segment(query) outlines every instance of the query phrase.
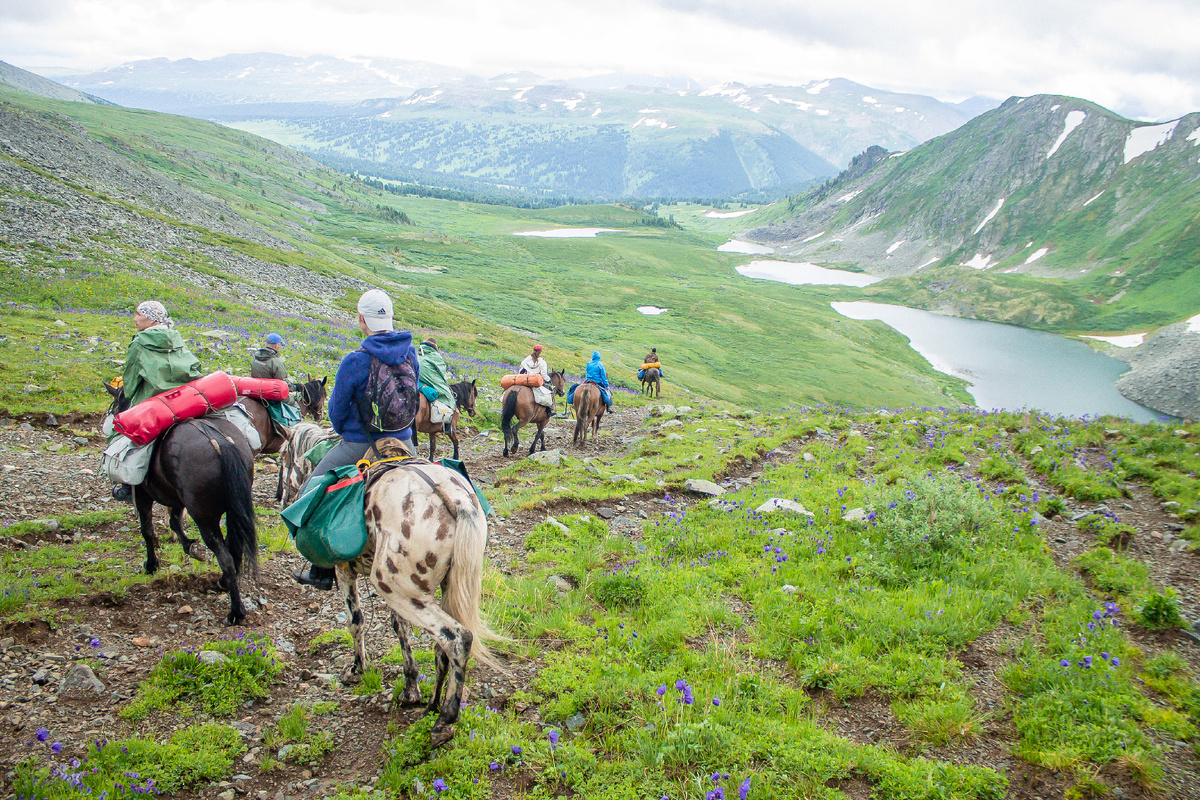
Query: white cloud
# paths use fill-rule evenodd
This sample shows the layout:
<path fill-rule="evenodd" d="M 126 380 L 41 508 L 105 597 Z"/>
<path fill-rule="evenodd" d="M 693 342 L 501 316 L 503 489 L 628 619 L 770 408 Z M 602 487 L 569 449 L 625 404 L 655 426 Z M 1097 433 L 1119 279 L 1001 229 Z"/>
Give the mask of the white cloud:
<path fill-rule="evenodd" d="M 488 75 L 526 69 L 554 78 L 614 71 L 688 76 L 707 84 L 729 81 L 817 87 L 827 78 L 844 77 L 883 91 L 919 92 L 957 101 L 978 93 L 998 97 L 1054 92 L 1092 100 L 1129 116 L 1162 120 L 1200 109 L 1200 4 L 1192 0 L 965 0 L 911 0 L 900 15 L 890 0 L 837 4 L 805 0 L 613 0 L 604 4 L 564 3 L 553 0 L 450 0 L 444 3 L 411 4 L 382 0 L 0 0 L 0 58 L 22 66 L 97 68 L 142 58 L 209 58 L 230 53 L 273 52 L 294 55 L 370 56 L 429 61 Z"/>

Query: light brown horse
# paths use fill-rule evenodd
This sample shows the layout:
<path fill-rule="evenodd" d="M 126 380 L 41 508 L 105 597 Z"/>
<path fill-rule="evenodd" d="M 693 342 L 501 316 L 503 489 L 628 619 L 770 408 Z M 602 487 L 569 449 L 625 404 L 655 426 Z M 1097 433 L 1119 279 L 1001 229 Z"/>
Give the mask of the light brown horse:
<path fill-rule="evenodd" d="M 575 388 L 573 407 L 577 418 L 572 443 L 577 443 L 582 447 L 586 444 L 588 429 L 592 430 L 593 443 L 598 432 L 600 422 L 605 412 L 605 406 L 600 388 L 592 382 L 586 382 Z"/>
<path fill-rule="evenodd" d="M 450 420 L 450 430 L 446 431 L 443 422 L 431 422 L 431 406 L 424 394 L 420 394 L 418 411 L 414 422 L 412 439 L 414 448 L 418 447 L 418 435 L 422 433 L 427 434 L 429 439 L 429 460 L 434 462 L 436 449 L 436 438 L 438 434 L 444 434 L 449 437 L 453 445 L 453 458 L 457 460 L 459 456 L 459 440 L 457 434 L 459 418 L 459 412 L 456 408 Z"/>
<path fill-rule="evenodd" d="M 523 424 L 532 423 L 538 427 L 529 451 L 530 456 L 541 441 L 541 449 L 545 451 L 544 429 L 552 414 L 552 409 L 535 403 L 532 388 L 524 386 L 510 386 L 502 397 L 502 411 L 501 428 L 505 442 L 503 455 L 515 454 L 518 447 L 518 431 Z M 563 371 L 549 373 L 553 395 L 561 396 L 565 394 L 565 379 Z"/>

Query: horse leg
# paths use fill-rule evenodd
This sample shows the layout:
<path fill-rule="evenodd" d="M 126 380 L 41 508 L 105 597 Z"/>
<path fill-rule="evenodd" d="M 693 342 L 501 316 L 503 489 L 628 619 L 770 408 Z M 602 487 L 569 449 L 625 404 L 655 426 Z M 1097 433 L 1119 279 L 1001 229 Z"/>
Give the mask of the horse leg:
<path fill-rule="evenodd" d="M 134 500 L 139 520 L 140 529 L 146 548 L 146 559 L 144 563 L 144 573 L 150 575 L 155 574 L 159 567 L 156 549 L 158 541 L 154 529 L 152 513 L 153 502 L 144 484 L 133 487 Z"/>
<path fill-rule="evenodd" d="M 449 663 L 449 659 L 441 645 L 435 643 L 435 685 L 430 702 L 426 708 L 426 714 L 433 713 L 440 710 L 442 698 L 442 691 L 446 681 Z"/>
<path fill-rule="evenodd" d="M 346 610 L 348 622 L 347 628 L 352 640 L 354 652 L 353 663 L 342 676 L 342 684 L 353 685 L 360 682 L 366 669 L 366 657 L 365 653 L 363 615 L 359 602 L 357 590 L 357 575 L 344 565 L 338 565 L 335 569 L 338 584 Z"/>
<path fill-rule="evenodd" d="M 433 463 L 436 449 L 436 433 L 432 432 L 428 433 L 429 443 L 429 460 Z"/>
<path fill-rule="evenodd" d="M 392 626 L 400 642 L 403 655 L 403 672 L 405 680 L 405 689 L 401 703 L 406 706 L 413 706 L 420 705 L 422 701 L 421 692 L 418 683 L 419 674 L 406 631 L 407 625 L 393 609 L 391 614 Z"/>
<path fill-rule="evenodd" d="M 195 547 L 197 541 L 188 538 L 184 532 L 183 525 L 183 515 L 184 509 L 180 508 L 170 510 L 169 524 L 181 546 L 185 554 L 193 559 L 201 562 L 206 561 L 203 551 Z"/>
<path fill-rule="evenodd" d="M 459 440 L 458 440 L 456 427 L 452 427 L 451 431 L 448 435 L 453 445 L 453 459 L 458 460 L 459 456 Z"/>
<path fill-rule="evenodd" d="M 222 573 L 218 583 L 219 588 L 229 592 L 231 609 L 226 619 L 227 624 L 231 626 L 238 625 L 244 620 L 246 612 L 241 599 L 238 577 L 238 563 L 240 563 L 240 552 L 237 558 L 230 552 L 219 526 L 219 517 L 212 520 L 196 518 L 193 514 L 194 520 L 206 545 L 213 553 Z"/>
<path fill-rule="evenodd" d="M 430 709 L 440 708 L 439 715 L 431 732 L 432 744 L 435 748 L 449 741 L 454 735 L 453 726 L 458 720 L 467 664 L 474 635 L 439 606 L 426 602 L 420 608 L 414 607 L 410 613 L 414 624 L 429 633 L 435 643 L 438 676 Z M 439 699 L 444 682 L 445 693 Z"/>

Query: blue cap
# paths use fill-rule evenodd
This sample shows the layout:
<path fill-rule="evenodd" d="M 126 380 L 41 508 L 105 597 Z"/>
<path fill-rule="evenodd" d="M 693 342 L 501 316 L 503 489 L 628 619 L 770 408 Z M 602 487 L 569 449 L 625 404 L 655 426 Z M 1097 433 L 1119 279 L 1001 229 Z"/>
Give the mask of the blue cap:
<path fill-rule="evenodd" d="M 270 344 L 283 344 L 284 340 L 280 334 L 276 333 L 270 333 L 266 338 L 266 342 Z"/>

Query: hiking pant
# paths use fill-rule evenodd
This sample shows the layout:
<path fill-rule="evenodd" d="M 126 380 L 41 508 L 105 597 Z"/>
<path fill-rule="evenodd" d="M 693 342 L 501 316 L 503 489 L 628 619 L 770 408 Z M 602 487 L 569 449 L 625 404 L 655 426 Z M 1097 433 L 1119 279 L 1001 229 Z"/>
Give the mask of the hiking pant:
<path fill-rule="evenodd" d="M 299 494 L 303 495 L 311 482 L 330 471 L 338 467 L 354 464 L 363 458 L 371 447 L 371 443 L 350 442 L 343 440 L 336 445 L 323 457 L 302 489 Z M 309 565 L 309 575 L 313 577 L 332 577 L 334 569 Z M 411 440 L 401 440 L 409 451 L 413 452 Z"/>

